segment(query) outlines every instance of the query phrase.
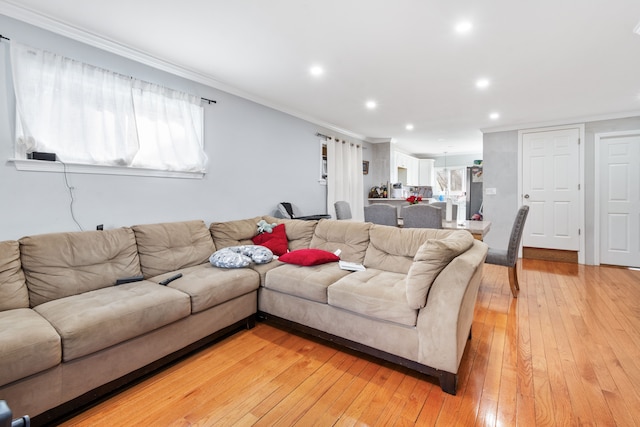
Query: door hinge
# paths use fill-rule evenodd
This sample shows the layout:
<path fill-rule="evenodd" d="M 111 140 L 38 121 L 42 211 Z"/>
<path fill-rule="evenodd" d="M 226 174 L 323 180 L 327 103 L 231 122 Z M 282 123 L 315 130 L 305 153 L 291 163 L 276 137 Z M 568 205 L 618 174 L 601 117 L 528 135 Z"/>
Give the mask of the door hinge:
<path fill-rule="evenodd" d="M 578 145 L 582 144 L 581 143 L 581 139 L 579 136 L 578 141 Z"/>
<path fill-rule="evenodd" d="M 581 230 L 579 227 L 578 232 L 579 237 L 581 234 Z"/>
<path fill-rule="evenodd" d="M 578 184 L 578 190 L 582 189 L 581 188 L 581 184 Z"/>

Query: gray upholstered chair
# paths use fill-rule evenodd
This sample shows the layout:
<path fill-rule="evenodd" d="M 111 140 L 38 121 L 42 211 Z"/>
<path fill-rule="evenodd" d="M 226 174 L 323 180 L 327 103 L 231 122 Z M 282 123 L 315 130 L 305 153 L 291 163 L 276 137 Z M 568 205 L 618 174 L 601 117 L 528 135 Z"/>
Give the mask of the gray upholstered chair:
<path fill-rule="evenodd" d="M 446 202 L 431 202 L 433 203 L 428 203 L 432 206 L 439 207 L 441 210 L 442 215 L 442 219 L 445 220 L 446 218 Z M 452 221 L 456 221 L 457 220 L 457 216 L 458 206 L 457 204 L 452 204 Z"/>
<path fill-rule="evenodd" d="M 508 267 L 509 281 L 513 297 L 516 298 L 519 290 L 519 285 L 517 275 L 517 270 L 516 266 L 520 244 L 525 223 L 529 210 L 529 206 L 523 205 L 518 211 L 513 225 L 509 241 L 508 248 L 505 250 L 489 248 L 485 263 L 504 266 Z"/>
<path fill-rule="evenodd" d="M 394 205 L 379 203 L 375 203 L 364 207 L 364 218 L 365 222 L 371 222 L 376 224 L 394 226 L 398 226 L 397 209 Z"/>
<path fill-rule="evenodd" d="M 440 208 L 426 204 L 415 204 L 406 206 L 402 209 L 403 215 L 403 228 L 431 228 L 438 229 L 442 228 L 442 216 Z"/>
<path fill-rule="evenodd" d="M 334 206 L 336 214 L 336 219 L 339 220 L 343 220 L 352 219 L 352 215 L 349 202 L 344 201 L 335 201 Z"/>

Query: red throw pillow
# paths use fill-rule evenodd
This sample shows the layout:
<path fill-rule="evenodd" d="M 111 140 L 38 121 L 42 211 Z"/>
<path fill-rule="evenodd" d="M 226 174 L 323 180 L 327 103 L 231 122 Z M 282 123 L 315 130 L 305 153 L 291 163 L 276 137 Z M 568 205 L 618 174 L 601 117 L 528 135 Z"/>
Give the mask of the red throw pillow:
<path fill-rule="evenodd" d="M 279 261 L 292 264 L 307 266 L 318 265 L 331 262 L 337 262 L 340 258 L 333 253 L 324 250 L 309 248 L 311 249 L 300 249 L 289 252 L 279 257 Z"/>
<path fill-rule="evenodd" d="M 273 228 L 271 233 L 264 232 L 266 233 L 259 234 L 252 239 L 254 244 L 264 246 L 271 250 L 274 254 L 279 256 L 285 254 L 288 250 L 288 242 L 284 224 L 280 224 Z"/>

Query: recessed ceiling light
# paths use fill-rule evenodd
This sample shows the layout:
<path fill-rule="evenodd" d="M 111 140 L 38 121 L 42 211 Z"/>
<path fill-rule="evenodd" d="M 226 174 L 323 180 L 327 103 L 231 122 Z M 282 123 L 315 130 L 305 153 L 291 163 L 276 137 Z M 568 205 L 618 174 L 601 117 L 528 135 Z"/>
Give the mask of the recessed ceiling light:
<path fill-rule="evenodd" d="M 640 34 L 640 23 L 638 23 L 638 24 L 634 29 L 634 33 L 638 34 L 639 36 Z"/>
<path fill-rule="evenodd" d="M 324 70 L 322 67 L 315 65 L 310 68 L 310 74 L 313 76 L 317 77 L 323 74 L 324 74 Z"/>
<path fill-rule="evenodd" d="M 405 129 L 410 131 L 414 129 L 414 125 L 410 123 L 406 125 L 405 128 Z"/>
<path fill-rule="evenodd" d="M 476 81 L 476 87 L 480 89 L 484 89 L 488 87 L 490 83 L 490 81 L 489 80 L 485 78 L 481 78 Z"/>
<path fill-rule="evenodd" d="M 366 102 L 365 106 L 369 109 L 375 109 L 377 107 L 377 103 L 375 101 L 371 100 L 370 100 Z"/>
<path fill-rule="evenodd" d="M 455 27 L 455 31 L 458 33 L 463 34 L 470 32 L 473 27 L 472 23 L 468 21 L 462 21 L 458 23 L 457 23 Z"/>
<path fill-rule="evenodd" d="M 490 114 L 489 117 L 492 120 L 498 120 L 496 119 L 500 118 L 500 114 L 496 112 L 494 112 Z"/>

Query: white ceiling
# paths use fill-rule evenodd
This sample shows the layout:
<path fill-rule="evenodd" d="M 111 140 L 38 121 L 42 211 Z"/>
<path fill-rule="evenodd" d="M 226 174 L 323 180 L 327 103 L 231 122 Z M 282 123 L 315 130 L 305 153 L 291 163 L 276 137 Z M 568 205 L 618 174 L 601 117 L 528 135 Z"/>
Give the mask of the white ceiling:
<path fill-rule="evenodd" d="M 38 0 L 0 1 L 0 5 L 18 6 L 204 75 L 218 82 L 221 88 L 293 114 L 371 141 L 392 139 L 405 151 L 423 157 L 440 154 L 482 152 L 482 129 L 508 129 L 524 124 L 549 124 L 640 113 L 640 36 L 632 31 L 640 22 L 640 0 L 289 0 L 108 0 Z M 462 18 L 474 24 L 471 32 L 460 36 L 453 28 Z M 312 77 L 308 69 L 313 65 L 321 65 L 325 71 L 321 77 Z M 481 91 L 474 85 L 478 78 L 489 78 L 490 86 Z M 375 100 L 379 106 L 373 110 L 365 109 L 366 100 Z M 500 119 L 490 120 L 489 113 L 500 112 Z M 414 131 L 405 130 L 406 123 L 414 124 Z"/>

